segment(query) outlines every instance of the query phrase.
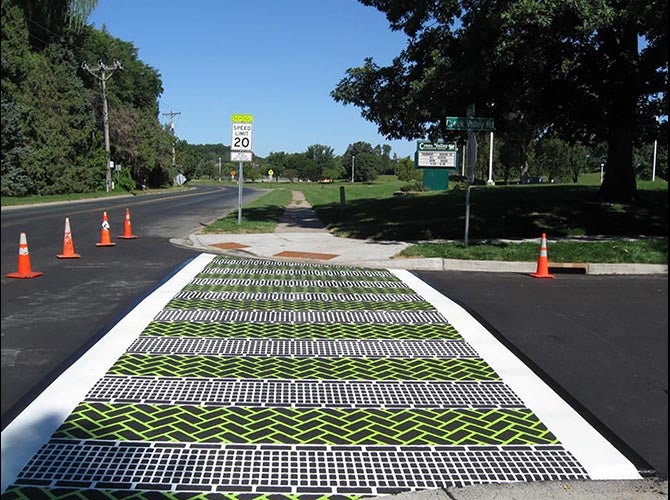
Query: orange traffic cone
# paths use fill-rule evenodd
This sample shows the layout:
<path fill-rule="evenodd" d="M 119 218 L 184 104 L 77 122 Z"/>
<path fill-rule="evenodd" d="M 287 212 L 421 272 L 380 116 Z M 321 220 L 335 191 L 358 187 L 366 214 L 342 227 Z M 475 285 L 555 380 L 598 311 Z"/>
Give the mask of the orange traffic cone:
<path fill-rule="evenodd" d="M 101 239 L 99 243 L 96 243 L 96 246 L 101 247 L 115 246 L 117 244 L 111 241 L 110 230 L 110 226 L 108 220 L 107 211 L 103 212 L 103 217 L 101 233 Z"/>
<path fill-rule="evenodd" d="M 65 218 L 65 225 L 64 236 L 63 249 L 62 254 L 58 254 L 57 256 L 59 259 L 74 258 L 81 258 L 80 254 L 75 253 L 73 241 L 70 228 L 69 218 Z"/>
<path fill-rule="evenodd" d="M 547 245 L 546 234 L 542 233 L 540 253 L 537 264 L 537 269 L 535 273 L 531 273 L 530 275 L 537 278 L 554 278 L 554 275 L 548 273 L 548 268 L 549 270 L 548 262 Z"/>
<path fill-rule="evenodd" d="M 124 230 L 124 231 L 123 235 L 119 236 L 118 237 L 118 238 L 127 239 L 135 239 L 139 237 L 137 236 L 132 234 L 130 215 L 129 209 L 126 209 L 125 215 Z"/>
<path fill-rule="evenodd" d="M 22 232 L 20 234 L 20 238 L 18 258 L 18 269 L 16 273 L 12 273 L 5 275 L 10 278 L 34 278 L 43 275 L 43 273 L 32 271 L 31 266 L 27 241 L 26 234 Z"/>

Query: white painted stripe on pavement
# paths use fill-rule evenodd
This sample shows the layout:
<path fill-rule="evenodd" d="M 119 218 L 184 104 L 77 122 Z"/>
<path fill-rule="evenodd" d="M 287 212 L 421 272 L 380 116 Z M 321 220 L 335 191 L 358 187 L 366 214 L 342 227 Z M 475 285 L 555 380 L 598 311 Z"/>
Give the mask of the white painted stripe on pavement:
<path fill-rule="evenodd" d="M 538 417 L 558 439 L 564 447 L 572 453 L 587 471 L 591 479 L 596 480 L 642 479 L 636 467 L 527 366 L 515 356 L 486 329 L 460 306 L 406 270 L 390 269 L 395 275 L 434 306 L 505 382 Z"/>
<path fill-rule="evenodd" d="M 126 350 L 150 322 L 181 289 L 197 275 L 216 255 L 210 254 L 200 254 L 175 275 L 147 297 L 123 318 L 105 335 L 79 359 L 53 382 L 1 432 L 1 490 L 4 494 L 7 487 L 13 483 L 23 467 L 73 411 L 97 381 L 105 375 L 113 364 Z"/>

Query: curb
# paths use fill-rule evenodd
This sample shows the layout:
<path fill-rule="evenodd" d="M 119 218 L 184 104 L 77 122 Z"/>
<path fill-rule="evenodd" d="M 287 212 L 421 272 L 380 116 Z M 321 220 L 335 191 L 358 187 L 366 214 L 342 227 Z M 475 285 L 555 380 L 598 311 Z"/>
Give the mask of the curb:
<path fill-rule="evenodd" d="M 337 266 L 349 265 L 379 268 L 390 268 L 411 270 L 442 271 L 500 272 L 529 274 L 536 271 L 536 262 L 467 260 L 449 259 L 434 257 L 429 258 L 357 259 L 329 262 L 311 259 L 299 259 L 299 261 Z M 622 264 L 600 263 L 550 263 L 549 268 L 552 273 L 559 274 L 612 275 L 668 275 L 668 265 L 652 264 Z M 295 261 L 296 259 L 259 255 L 249 249 L 239 250 L 226 250 L 203 244 L 195 238 L 191 236 L 185 239 L 169 239 L 170 243 L 176 246 L 192 250 L 197 249 L 203 252 L 223 255 L 252 257 L 266 260 Z"/>

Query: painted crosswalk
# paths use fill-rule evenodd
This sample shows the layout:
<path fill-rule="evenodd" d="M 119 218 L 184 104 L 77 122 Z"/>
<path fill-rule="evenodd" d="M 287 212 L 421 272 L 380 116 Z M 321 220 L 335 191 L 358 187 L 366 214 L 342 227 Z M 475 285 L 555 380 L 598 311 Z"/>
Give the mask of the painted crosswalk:
<path fill-rule="evenodd" d="M 202 254 L 127 316 L 116 328 L 3 432 L 3 498 L 262 499 L 357 498 L 431 488 L 505 482 L 640 478 L 630 463 L 463 310 L 407 272 L 224 257 Z M 48 423 L 35 416 L 49 412 Z M 11 445 L 14 453 L 5 466 Z M 31 424 L 34 435 L 24 435 Z"/>

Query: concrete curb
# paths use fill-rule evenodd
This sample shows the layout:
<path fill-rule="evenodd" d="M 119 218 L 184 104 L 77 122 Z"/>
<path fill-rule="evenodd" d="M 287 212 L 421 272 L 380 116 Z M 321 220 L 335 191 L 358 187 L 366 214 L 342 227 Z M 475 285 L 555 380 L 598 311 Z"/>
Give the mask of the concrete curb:
<path fill-rule="evenodd" d="M 335 261 L 300 259 L 301 261 L 323 264 L 360 266 L 378 268 L 388 268 L 412 270 L 499 272 L 530 274 L 536 271 L 536 262 L 464 260 L 437 258 L 367 258 L 372 252 L 363 256 L 359 251 L 354 258 L 341 257 Z M 251 245 L 243 250 L 227 250 L 212 246 L 218 238 L 222 241 L 235 239 L 236 234 L 212 235 L 191 235 L 186 239 L 171 239 L 169 243 L 183 248 L 197 249 L 203 252 L 224 255 L 253 257 L 257 258 L 290 261 L 294 259 L 276 257 L 262 253 L 268 249 L 268 238 L 272 233 L 259 236 L 259 246 Z M 635 275 L 668 274 L 668 266 L 652 264 L 560 263 L 553 264 L 549 262 L 550 272 L 557 274 L 564 273 L 576 273 L 591 275 Z M 337 240 L 347 240 L 342 237 Z"/>

